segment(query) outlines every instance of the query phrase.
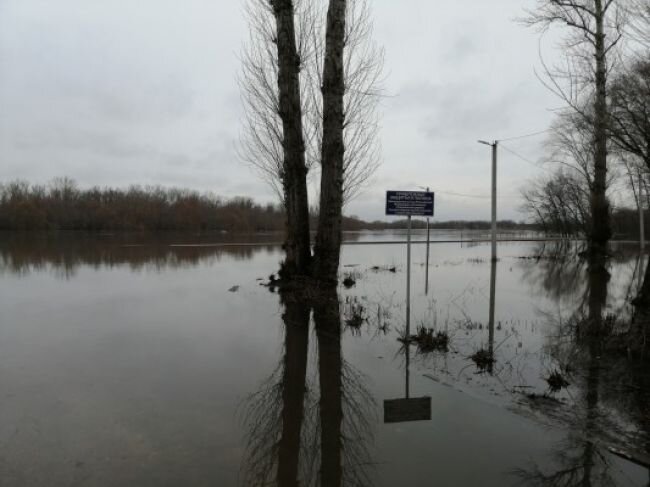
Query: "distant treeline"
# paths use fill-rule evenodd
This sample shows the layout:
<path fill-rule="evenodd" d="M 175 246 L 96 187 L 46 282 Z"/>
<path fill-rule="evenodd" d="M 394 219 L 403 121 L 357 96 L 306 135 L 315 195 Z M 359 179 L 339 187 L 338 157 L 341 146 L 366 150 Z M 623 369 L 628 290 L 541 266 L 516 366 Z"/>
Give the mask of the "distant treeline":
<path fill-rule="evenodd" d="M 0 230 L 66 230 L 100 232 L 104 231 L 191 232 L 232 232 L 243 233 L 266 232 L 280 232 L 284 230 L 284 214 L 281 205 L 261 205 L 246 197 L 225 199 L 210 193 L 201 193 L 189 190 L 154 186 L 132 186 L 126 189 L 100 188 L 79 189 L 75 181 L 68 178 L 58 178 L 46 185 L 32 185 L 24 181 L 14 181 L 0 185 Z M 344 217 L 344 230 L 377 230 L 406 228 L 407 220 L 365 222 L 357 217 Z M 431 228 L 488 230 L 491 226 L 488 221 L 449 221 L 445 222 L 431 222 Z M 512 221 L 499 221 L 499 229 L 534 229 L 537 227 Z M 425 228 L 426 222 L 420 219 L 413 219 L 412 228 Z"/>
<path fill-rule="evenodd" d="M 283 213 L 277 205 L 257 205 L 252 199 L 239 197 L 226 200 L 214 195 L 181 189 L 133 186 L 126 189 L 102 188 L 79 189 L 73 180 L 66 178 L 58 178 L 46 186 L 31 185 L 23 181 L 16 181 L 0 185 L 0 230 L 66 230 L 99 231 L 226 231 L 253 232 L 282 230 L 284 223 Z"/>

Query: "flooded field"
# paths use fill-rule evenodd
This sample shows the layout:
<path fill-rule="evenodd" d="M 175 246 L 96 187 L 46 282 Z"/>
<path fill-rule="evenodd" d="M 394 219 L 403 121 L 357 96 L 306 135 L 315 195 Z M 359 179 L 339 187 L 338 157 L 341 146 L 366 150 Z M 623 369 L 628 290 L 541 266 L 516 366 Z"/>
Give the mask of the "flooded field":
<path fill-rule="evenodd" d="M 635 246 L 616 244 L 607 271 L 594 271 L 580 255 L 579 243 L 501 242 L 498 263 L 490 264 L 490 246 L 479 242 L 481 235 L 465 234 L 463 244 L 443 241 L 460 239 L 460 232 L 434 232 L 426 283 L 425 244 L 414 244 L 410 320 L 405 302 L 406 246 L 377 243 L 404 240 L 403 233 L 353 234 L 343 249 L 339 292 L 323 293 L 312 306 L 290 295 L 280 296 L 270 280 L 283 255 L 274 235 L 248 240 L 171 239 L 155 242 L 126 238 L 0 239 L 0 486 L 26 486 L 366 486 L 648 485 L 650 446 L 650 375 L 643 354 L 648 320 L 630 304 L 645 280 L 644 264 Z"/>

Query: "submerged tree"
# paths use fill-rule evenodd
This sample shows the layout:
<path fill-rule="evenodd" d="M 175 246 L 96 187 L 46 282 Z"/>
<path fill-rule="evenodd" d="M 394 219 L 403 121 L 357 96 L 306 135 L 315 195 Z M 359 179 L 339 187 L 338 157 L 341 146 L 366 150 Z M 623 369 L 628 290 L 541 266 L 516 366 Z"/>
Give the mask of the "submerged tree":
<path fill-rule="evenodd" d="M 548 80 L 545 84 L 564 100 L 571 111 L 583 117 L 591 132 L 591 151 L 593 155 L 593 184 L 590 190 L 591 222 L 588 234 L 591 252 L 600 256 L 605 255 L 607 243 L 611 235 L 609 202 L 606 195 L 607 181 L 608 124 L 609 118 L 607 99 L 608 93 L 609 55 L 621 39 L 623 22 L 623 11 L 620 0 L 538 0 L 536 8 L 530 11 L 525 23 L 547 30 L 555 24 L 566 26 L 569 30 L 564 47 L 567 52 L 567 63 L 565 68 L 550 68 L 545 65 Z"/>
<path fill-rule="evenodd" d="M 522 209 L 547 231 L 558 233 L 564 237 L 572 236 L 577 234 L 588 235 L 592 224 L 592 209 L 590 199 L 594 187 L 595 175 L 595 166 L 592 145 L 593 138 L 590 124 L 581 116 L 574 112 L 565 112 L 558 116 L 551 129 L 551 134 L 546 144 L 548 152 L 545 162 L 558 166 L 551 174 L 533 181 L 522 192 L 523 202 Z M 610 188 L 611 176 L 607 181 L 607 187 Z"/>
<path fill-rule="evenodd" d="M 555 233 L 565 237 L 574 236 L 578 234 L 586 233 L 590 219 L 588 190 L 583 181 L 578 178 L 575 174 L 566 170 L 558 170 L 549 177 L 542 179 L 538 179 L 529 184 L 522 192 L 523 203 L 521 209 L 532 217 L 545 231 Z"/>
<path fill-rule="evenodd" d="M 341 227 L 343 202 L 344 156 L 345 149 L 343 136 L 344 124 L 344 93 L 345 89 L 344 70 L 344 60 L 346 8 L 347 0 L 330 0 L 327 18 L 326 41 L 322 87 L 323 101 L 323 128 L 321 166 L 320 207 L 315 250 L 315 274 L 325 280 L 337 281 L 342 231 Z"/>
<path fill-rule="evenodd" d="M 286 251 L 287 255 L 283 270 L 288 275 L 303 275 L 309 273 L 310 261 L 309 209 L 307 189 L 307 168 L 305 162 L 305 148 L 302 119 L 301 95 L 299 78 L 301 62 L 296 45 L 293 2 L 289 0 L 273 0 L 271 4 L 276 21 L 276 35 L 275 42 L 277 47 L 278 65 L 277 83 L 279 95 L 278 111 L 282 120 L 284 163 L 282 169 L 282 182 L 284 193 L 284 200 L 287 217 L 287 234 Z"/>
<path fill-rule="evenodd" d="M 282 198 L 286 214 L 286 257 L 282 271 L 285 276 L 308 275 L 310 271 L 311 250 L 309 228 L 309 207 L 307 185 L 308 170 L 303 119 L 306 110 L 303 102 L 304 90 L 301 85 L 301 72 L 306 52 L 304 39 L 310 35 L 311 23 L 295 6 L 293 0 L 274 0 L 270 2 L 259 0 L 252 0 L 247 4 L 251 38 L 244 55 L 241 80 L 246 122 L 243 140 L 243 158 L 257 168 Z"/>
<path fill-rule="evenodd" d="M 357 194 L 378 166 L 377 117 L 378 85 L 383 63 L 383 52 L 371 42 L 372 27 L 366 0 L 330 0 L 325 23 L 322 2 L 317 0 L 281 1 L 249 0 L 248 9 L 251 37 L 244 56 L 241 80 L 246 119 L 242 142 L 242 158 L 256 168 L 281 197 L 287 209 L 287 258 L 284 267 L 286 277 L 311 274 L 309 246 L 305 242 L 309 234 L 309 223 L 306 217 L 308 171 L 321 165 L 320 212 L 315 264 L 317 278 L 327 281 L 336 281 L 342 209 L 344 204 Z M 281 12 L 292 11 L 293 26 Z"/>

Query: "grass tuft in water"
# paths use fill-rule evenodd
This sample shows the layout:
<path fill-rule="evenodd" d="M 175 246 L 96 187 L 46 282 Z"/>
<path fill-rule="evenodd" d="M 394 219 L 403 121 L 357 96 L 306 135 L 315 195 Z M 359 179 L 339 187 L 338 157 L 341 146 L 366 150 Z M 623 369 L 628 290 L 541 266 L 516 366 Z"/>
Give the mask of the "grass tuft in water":
<path fill-rule="evenodd" d="M 481 372 L 492 367 L 496 361 L 493 354 L 488 350 L 483 348 L 476 351 L 470 358 Z"/>
<path fill-rule="evenodd" d="M 419 352 L 428 353 L 436 351 L 447 352 L 449 349 L 449 335 L 445 332 L 426 327 L 422 325 L 417 327 L 417 333 L 411 337 L 411 340 L 417 344 Z"/>

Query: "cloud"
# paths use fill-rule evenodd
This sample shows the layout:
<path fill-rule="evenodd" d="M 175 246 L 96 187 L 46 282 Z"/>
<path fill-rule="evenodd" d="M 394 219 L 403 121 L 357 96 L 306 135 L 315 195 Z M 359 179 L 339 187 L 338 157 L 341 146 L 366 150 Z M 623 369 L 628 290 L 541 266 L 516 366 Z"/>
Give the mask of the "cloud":
<path fill-rule="evenodd" d="M 19 177 L 38 182 L 65 174 L 85 185 L 159 184 L 212 190 L 225 196 L 247 194 L 265 202 L 275 198 L 270 189 L 246 166 L 237 162 L 236 153 L 242 112 L 236 80 L 242 43 L 247 37 L 241 3 L 209 0 L 153 0 L 98 2 L 83 0 L 3 0 L 0 4 L 0 181 Z M 373 0 L 376 41 L 386 48 L 386 97 L 382 103 L 381 139 L 384 164 L 365 192 L 346 209 L 365 218 L 383 218 L 384 190 L 430 184 L 435 189 L 461 193 L 484 193 L 489 171 L 489 154 L 475 142 L 477 138 L 497 138 L 545 128 L 551 117 L 546 108 L 557 103 L 533 76 L 537 52 L 537 34 L 511 22 L 531 0 L 501 0 L 497 9 L 492 2 L 466 1 L 440 4 L 419 0 Z M 484 218 L 487 214 L 481 201 L 441 196 L 438 201 L 440 218 Z M 535 169 L 503 156 L 505 192 L 512 194 Z M 516 203 L 504 200 L 502 215 L 516 215 Z M 534 160 L 540 149 L 536 144 L 519 148 Z"/>

